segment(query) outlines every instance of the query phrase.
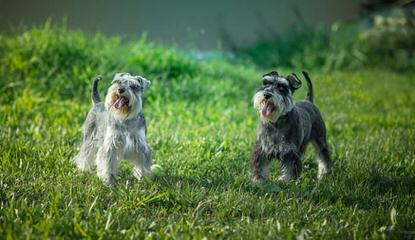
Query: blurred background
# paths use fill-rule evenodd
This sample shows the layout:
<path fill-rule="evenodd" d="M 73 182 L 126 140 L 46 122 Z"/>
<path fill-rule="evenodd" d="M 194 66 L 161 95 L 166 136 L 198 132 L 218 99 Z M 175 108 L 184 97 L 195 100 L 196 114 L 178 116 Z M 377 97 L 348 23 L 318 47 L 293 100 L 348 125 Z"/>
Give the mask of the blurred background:
<path fill-rule="evenodd" d="M 189 46 L 204 49 L 247 47 L 257 42 L 273 38 L 305 25 L 314 26 L 320 24 L 329 24 L 339 20 L 353 20 L 357 19 L 362 8 L 360 0 L 342 0 L 338 1 L 326 0 L 279 0 L 263 0 L 251 1 L 247 0 L 207 1 L 182 0 L 174 1 L 148 0 L 125 0 L 121 1 L 101 0 L 96 1 L 88 0 L 57 1 L 53 0 L 34 1 L 30 0 L 0 0 L 0 31 L 7 31 L 10 25 L 14 26 L 44 23 L 49 18 L 59 22 L 66 17 L 68 27 L 91 32 L 100 31 L 108 35 L 123 35 L 127 37 L 136 37 L 146 33 L 149 40 L 153 41 L 173 43 L 183 47 Z"/>
<path fill-rule="evenodd" d="M 181 49 L 192 49 L 193 56 L 198 59 L 212 58 L 225 55 L 230 58 L 251 62 L 262 68 L 270 68 L 275 66 L 332 69 L 354 69 L 364 67 L 381 65 L 398 70 L 410 70 L 415 65 L 413 58 L 415 46 L 415 1 L 411 0 L 289 0 L 265 0 L 249 1 L 245 0 L 211 1 L 203 1 L 181 0 L 177 1 L 143 0 L 134 1 L 130 0 L 119 1 L 101 0 L 97 1 L 87 0 L 60 1 L 0 0 L 0 32 L 4 34 L 33 26 L 39 26 L 47 22 L 53 25 L 60 24 L 68 28 L 92 34 L 99 32 L 107 36 L 121 37 L 123 41 L 135 40 L 144 37 L 149 42 L 163 44 Z"/>

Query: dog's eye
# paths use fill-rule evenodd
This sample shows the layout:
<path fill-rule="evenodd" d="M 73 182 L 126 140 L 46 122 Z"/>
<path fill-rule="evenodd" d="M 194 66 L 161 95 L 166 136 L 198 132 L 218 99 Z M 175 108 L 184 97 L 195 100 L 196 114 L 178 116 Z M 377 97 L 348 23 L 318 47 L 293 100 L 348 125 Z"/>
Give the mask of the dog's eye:
<path fill-rule="evenodd" d="M 278 90 L 284 92 L 286 89 L 284 85 L 280 84 L 277 85 Z"/>
<path fill-rule="evenodd" d="M 130 86 L 130 88 L 134 91 L 136 91 L 140 89 L 140 86 L 138 85 L 134 85 L 136 84 Z"/>

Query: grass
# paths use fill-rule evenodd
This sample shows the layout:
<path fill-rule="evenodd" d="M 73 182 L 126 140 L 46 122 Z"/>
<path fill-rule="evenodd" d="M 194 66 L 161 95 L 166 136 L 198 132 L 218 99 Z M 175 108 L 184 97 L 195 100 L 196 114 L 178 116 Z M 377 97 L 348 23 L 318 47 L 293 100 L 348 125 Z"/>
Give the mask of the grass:
<path fill-rule="evenodd" d="M 316 180 L 317 169 L 313 151 L 309 149 L 304 158 L 304 171 L 300 180 L 289 183 L 277 182 L 278 164 L 273 165 L 269 183 L 254 186 L 249 179 L 249 157 L 255 134 L 257 115 L 251 106 L 251 97 L 262 73 L 271 69 L 258 69 L 249 64 L 241 65 L 224 59 L 197 61 L 171 48 L 152 44 L 145 40 L 127 43 L 97 35 L 92 36 L 47 25 L 0 38 L 0 239 L 83 238 L 87 239 L 150 238 L 194 239 L 207 238 L 285 239 L 296 238 L 396 238 L 415 238 L 415 125 L 414 114 L 415 98 L 413 82 L 415 74 L 410 72 L 395 73 L 381 68 L 366 69 L 353 72 L 335 71 L 323 74 L 317 69 L 311 71 L 315 87 L 315 99 L 325 119 L 334 162 L 333 172 L 320 182 Z M 94 174 L 78 172 L 70 161 L 80 143 L 80 127 L 90 106 L 89 94 L 91 78 L 99 73 L 105 77 L 100 89 L 103 94 L 113 74 L 119 71 L 127 71 L 150 78 L 153 84 L 146 93 L 145 112 L 149 126 L 148 139 L 154 153 L 154 160 L 166 169 L 167 175 L 151 181 L 139 182 L 130 175 L 128 162 L 121 165 L 116 189 L 105 187 Z M 298 100 L 305 96 L 305 87 L 295 95 Z M 286 74 L 293 69 L 277 69 Z"/>

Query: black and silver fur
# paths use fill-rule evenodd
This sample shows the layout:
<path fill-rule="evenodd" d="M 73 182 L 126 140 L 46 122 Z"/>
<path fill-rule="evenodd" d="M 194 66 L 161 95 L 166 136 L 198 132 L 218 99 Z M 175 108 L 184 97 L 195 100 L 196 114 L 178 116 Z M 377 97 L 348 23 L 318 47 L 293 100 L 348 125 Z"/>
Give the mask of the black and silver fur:
<path fill-rule="evenodd" d="M 301 158 L 309 141 L 313 144 L 317 152 L 318 170 L 318 177 L 320 178 L 330 170 L 331 162 L 328 144 L 327 144 L 325 124 L 319 111 L 313 103 L 313 93 L 311 81 L 307 72 L 303 71 L 308 87 L 308 92 L 305 100 L 294 102 L 292 96 L 294 91 L 301 87 L 301 82 L 295 74 L 284 77 L 274 71 L 263 75 L 262 85 L 256 92 L 254 96 L 254 106 L 258 111 L 260 115 L 260 120 L 257 128 L 256 141 L 252 152 L 251 161 L 251 168 L 252 180 L 255 182 L 265 181 L 268 176 L 268 170 L 269 164 L 272 159 L 278 159 L 281 164 L 282 173 L 279 179 L 287 181 L 296 179 L 300 176 L 302 168 Z"/>
<path fill-rule="evenodd" d="M 96 167 L 98 176 L 105 184 L 113 185 L 118 161 L 124 159 L 131 161 L 134 165 L 133 172 L 134 176 L 140 179 L 145 176 L 153 176 L 150 168 L 152 163 L 151 154 L 151 150 L 147 143 L 146 139 L 147 129 L 143 111 L 141 95 L 144 89 L 150 86 L 151 82 L 140 76 L 133 76 L 128 73 L 116 73 L 109 89 L 104 102 L 101 101 L 97 88 L 100 77 L 95 78 L 93 82 L 92 99 L 93 107 L 89 112 L 83 126 L 83 140 L 78 153 L 73 160 L 78 168 L 85 171 L 91 171 Z"/>

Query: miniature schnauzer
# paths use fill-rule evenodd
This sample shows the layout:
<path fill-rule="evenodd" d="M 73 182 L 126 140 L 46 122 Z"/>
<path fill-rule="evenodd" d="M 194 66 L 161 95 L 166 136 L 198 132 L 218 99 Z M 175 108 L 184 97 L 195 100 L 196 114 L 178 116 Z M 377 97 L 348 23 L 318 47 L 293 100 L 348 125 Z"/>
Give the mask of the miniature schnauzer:
<path fill-rule="evenodd" d="M 134 176 L 141 180 L 145 176 L 151 177 L 153 174 L 150 168 L 152 163 L 151 156 L 151 150 L 146 141 L 146 123 L 143 112 L 141 95 L 144 89 L 150 86 L 151 82 L 140 76 L 133 76 L 128 73 L 117 73 L 114 78 L 106 96 L 105 102 L 101 102 L 97 87 L 101 78 L 97 77 L 93 82 L 92 99 L 94 107 L 89 111 L 83 127 L 83 141 L 80 147 L 79 153 L 74 157 L 73 161 L 80 170 L 89 171 L 96 167 L 98 177 L 105 183 L 109 185 L 114 184 L 114 179 L 118 160 L 125 159 L 131 161 L 134 165 L 133 172 Z"/>
<path fill-rule="evenodd" d="M 286 77 L 281 76 L 275 71 L 263 75 L 262 86 L 258 89 L 253 98 L 254 106 L 258 111 L 260 116 L 260 120 L 257 128 L 256 141 L 252 152 L 251 163 L 252 179 L 255 183 L 267 180 L 269 163 L 273 159 L 279 159 L 282 167 L 282 174 L 278 179 L 288 181 L 296 179 L 300 176 L 302 168 L 301 158 L 309 141 L 315 146 L 317 152 L 318 170 L 318 179 L 330 170 L 331 163 L 328 145 L 326 138 L 326 131 L 325 124 L 319 111 L 313 103 L 313 93 L 311 81 L 307 72 L 303 71 L 308 87 L 308 92 L 305 100 L 294 102 L 292 95 L 294 91 L 300 88 L 301 82 L 295 74 L 290 75 Z"/>

